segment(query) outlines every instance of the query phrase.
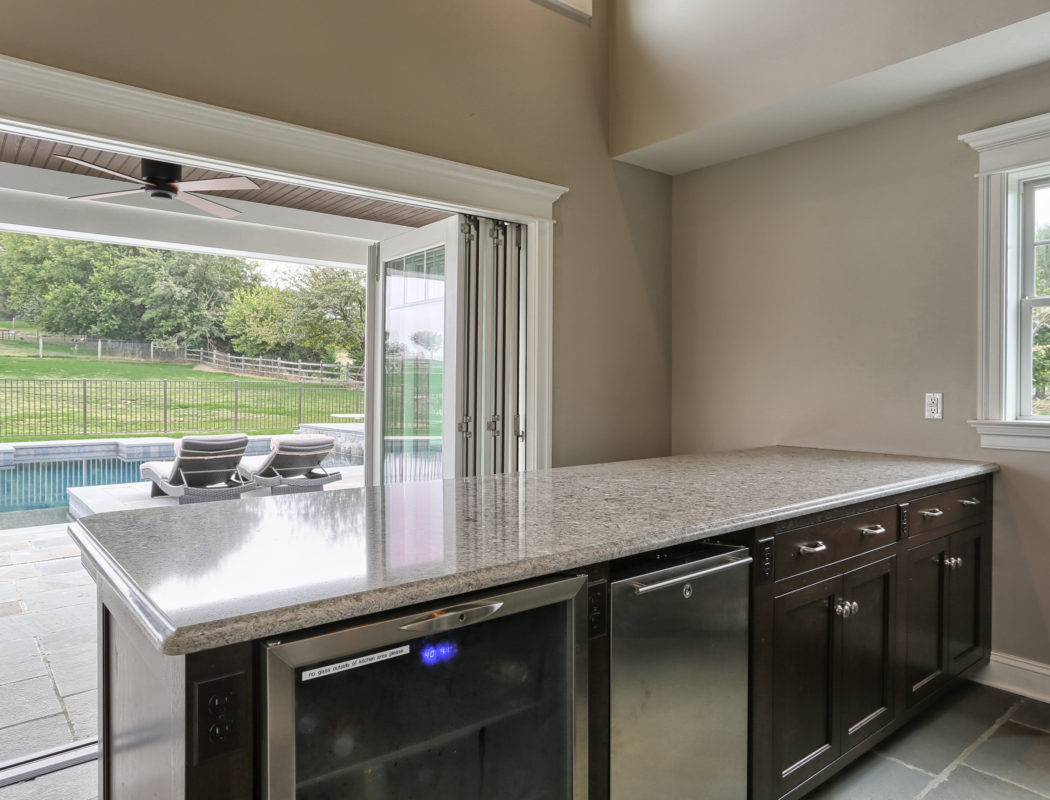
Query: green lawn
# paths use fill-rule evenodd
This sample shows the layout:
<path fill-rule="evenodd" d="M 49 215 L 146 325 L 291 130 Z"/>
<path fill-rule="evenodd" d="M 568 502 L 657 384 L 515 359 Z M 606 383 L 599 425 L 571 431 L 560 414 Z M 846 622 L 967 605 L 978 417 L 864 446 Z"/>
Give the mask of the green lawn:
<path fill-rule="evenodd" d="M 360 413 L 365 403 L 362 390 L 338 385 L 301 384 L 277 379 L 259 379 L 198 369 L 191 365 L 50 358 L 0 357 L 0 442 L 26 439 L 209 432 L 284 433 L 293 431 L 300 423 L 331 422 L 333 413 Z"/>
<path fill-rule="evenodd" d="M 73 359 L 57 357 L 23 357 L 4 354 L 4 343 L 0 342 L 0 379 L 70 379 L 75 378 L 145 380 L 199 380 L 220 381 L 247 380 L 245 376 L 197 369 L 194 365 L 108 360 Z M 285 381 L 252 377 L 250 381 L 288 383 Z"/>
<path fill-rule="evenodd" d="M 16 330 L 25 333 L 29 333 L 36 335 L 40 330 L 37 324 L 21 320 L 16 320 L 13 322 L 10 320 L 0 320 L 0 329 L 7 330 Z"/>

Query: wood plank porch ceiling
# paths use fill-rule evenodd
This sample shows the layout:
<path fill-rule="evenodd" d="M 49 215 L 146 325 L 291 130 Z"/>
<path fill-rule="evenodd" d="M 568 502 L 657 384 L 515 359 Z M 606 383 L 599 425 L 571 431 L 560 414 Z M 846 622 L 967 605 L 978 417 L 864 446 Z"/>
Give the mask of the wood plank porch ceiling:
<path fill-rule="evenodd" d="M 413 227 L 420 227 L 450 216 L 449 212 L 399 203 L 270 181 L 253 179 L 261 187 L 257 190 L 226 192 L 207 192 L 203 197 L 225 197 L 321 213 Z M 82 159 L 115 171 L 136 177 L 140 176 L 140 163 L 137 157 L 0 132 L 0 162 L 10 163 L 96 177 L 106 177 L 84 167 L 52 157 L 56 155 L 66 155 Z M 183 180 L 198 180 L 231 176 L 226 173 L 192 167 L 183 170 Z"/>

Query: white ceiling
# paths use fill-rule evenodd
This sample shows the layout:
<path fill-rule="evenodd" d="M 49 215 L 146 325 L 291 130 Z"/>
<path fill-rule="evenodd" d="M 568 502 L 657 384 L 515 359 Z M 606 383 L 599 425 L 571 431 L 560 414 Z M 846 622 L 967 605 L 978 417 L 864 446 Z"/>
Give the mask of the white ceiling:
<path fill-rule="evenodd" d="M 717 123 L 615 157 L 619 160 L 671 175 L 680 174 L 882 117 L 958 92 L 961 88 L 1050 60 L 1050 14 L 1043 14 L 974 38 L 786 101 Z"/>

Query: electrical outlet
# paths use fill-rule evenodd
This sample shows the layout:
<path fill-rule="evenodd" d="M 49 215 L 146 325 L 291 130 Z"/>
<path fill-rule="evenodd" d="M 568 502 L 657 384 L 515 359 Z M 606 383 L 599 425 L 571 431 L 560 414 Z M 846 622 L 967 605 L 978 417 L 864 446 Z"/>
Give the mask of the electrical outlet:
<path fill-rule="evenodd" d="M 925 419 L 943 419 L 943 393 L 925 393 Z"/>

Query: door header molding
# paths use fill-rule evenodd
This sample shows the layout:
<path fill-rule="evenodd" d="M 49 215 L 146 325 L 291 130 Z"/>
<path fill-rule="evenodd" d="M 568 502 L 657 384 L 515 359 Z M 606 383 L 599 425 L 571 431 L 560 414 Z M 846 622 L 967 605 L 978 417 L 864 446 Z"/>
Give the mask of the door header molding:
<path fill-rule="evenodd" d="M 569 190 L 565 187 L 329 133 L 7 57 L 0 55 L 0 130 L 104 149 L 224 171 L 239 170 L 239 174 L 361 194 L 452 211 L 485 214 L 518 221 L 551 220 L 553 203 Z"/>

